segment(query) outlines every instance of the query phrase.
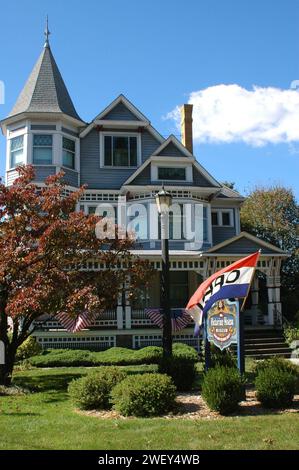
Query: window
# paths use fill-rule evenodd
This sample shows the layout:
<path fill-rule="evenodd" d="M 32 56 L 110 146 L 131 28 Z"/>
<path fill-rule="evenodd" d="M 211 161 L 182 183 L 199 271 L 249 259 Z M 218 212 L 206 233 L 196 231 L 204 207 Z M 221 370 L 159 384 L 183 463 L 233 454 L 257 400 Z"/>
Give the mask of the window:
<path fill-rule="evenodd" d="M 75 168 L 75 141 L 67 138 L 63 137 L 63 159 L 62 163 L 65 167 L 73 169 Z"/>
<path fill-rule="evenodd" d="M 186 305 L 189 299 L 188 274 L 188 272 L 184 271 L 170 271 L 170 308 L 184 308 Z"/>
<path fill-rule="evenodd" d="M 218 220 L 218 212 L 212 212 L 212 224 L 213 226 L 217 226 L 219 225 Z"/>
<path fill-rule="evenodd" d="M 166 180 L 185 181 L 186 179 L 186 169 L 183 167 L 177 167 L 179 168 L 171 167 L 158 167 L 158 179 L 161 180 Z"/>
<path fill-rule="evenodd" d="M 225 226 L 230 226 L 231 224 L 230 217 L 231 213 L 229 212 L 222 212 L 222 225 Z"/>
<path fill-rule="evenodd" d="M 39 165 L 47 165 L 52 164 L 52 152 L 53 142 L 52 135 L 42 134 L 34 134 L 33 137 L 33 163 Z"/>
<path fill-rule="evenodd" d="M 123 167 L 137 167 L 137 136 L 109 136 L 105 135 L 104 138 L 104 166 Z"/>
<path fill-rule="evenodd" d="M 233 209 L 229 209 L 231 210 L 220 210 L 212 211 L 212 225 L 215 226 L 226 226 L 231 227 L 234 225 L 233 218 Z"/>
<path fill-rule="evenodd" d="M 10 142 L 10 167 L 13 168 L 23 163 L 24 161 L 24 152 L 23 154 L 24 146 L 24 137 L 22 136 L 17 136 L 19 137 L 12 138 Z"/>

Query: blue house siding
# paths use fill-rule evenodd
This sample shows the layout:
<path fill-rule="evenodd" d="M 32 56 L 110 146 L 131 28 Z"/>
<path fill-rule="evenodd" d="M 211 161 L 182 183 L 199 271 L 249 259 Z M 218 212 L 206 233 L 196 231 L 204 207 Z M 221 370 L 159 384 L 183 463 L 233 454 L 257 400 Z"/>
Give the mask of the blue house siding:
<path fill-rule="evenodd" d="M 141 135 L 142 158 L 142 162 L 143 162 L 149 158 L 161 144 L 160 143 L 152 134 L 145 130 L 144 130 Z"/>
<path fill-rule="evenodd" d="M 80 163 L 81 179 L 80 184 L 87 184 L 89 189 L 119 189 L 123 184 L 136 170 L 136 168 L 126 168 L 122 169 L 104 168 L 100 167 L 100 141 L 98 131 L 94 129 L 81 140 L 81 152 Z M 148 131 L 144 131 L 141 135 L 141 145 L 142 159 L 145 160 L 150 156 L 159 145 L 159 143 Z"/>
<path fill-rule="evenodd" d="M 66 168 L 62 168 L 62 171 L 65 173 L 64 178 L 65 183 L 70 186 L 78 187 L 78 172 L 73 171 Z"/>
<path fill-rule="evenodd" d="M 275 251 L 269 248 L 263 248 L 255 242 L 244 237 L 218 250 L 217 249 L 217 253 L 230 254 L 243 254 L 252 253 L 258 251 L 261 247 L 262 249 L 262 253 L 268 254 L 272 254 L 276 253 Z"/>
<path fill-rule="evenodd" d="M 167 156 L 184 157 L 185 159 L 186 155 L 179 150 L 171 141 L 159 154 L 161 156 Z"/>
<path fill-rule="evenodd" d="M 40 182 L 44 181 L 48 176 L 55 175 L 56 173 L 56 167 L 54 166 L 34 166 L 35 176 L 35 181 Z"/>
<path fill-rule="evenodd" d="M 219 227 L 213 226 L 212 229 L 213 245 L 215 245 L 219 243 L 221 243 L 236 235 L 236 228 L 234 227 Z"/>
<path fill-rule="evenodd" d="M 119 103 L 106 115 L 105 115 L 103 119 L 108 120 L 124 120 L 137 121 L 139 120 L 123 103 Z"/>

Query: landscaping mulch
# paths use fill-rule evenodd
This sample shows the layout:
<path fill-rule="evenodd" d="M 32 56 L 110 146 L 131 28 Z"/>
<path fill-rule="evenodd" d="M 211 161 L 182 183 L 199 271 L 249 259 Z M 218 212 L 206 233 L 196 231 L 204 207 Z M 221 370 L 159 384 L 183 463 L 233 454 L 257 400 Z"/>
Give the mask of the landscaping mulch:
<path fill-rule="evenodd" d="M 218 413 L 210 410 L 199 393 L 200 392 L 190 392 L 186 393 L 179 393 L 176 398 L 177 408 L 174 412 L 163 416 L 162 419 L 188 419 L 192 420 L 203 419 L 213 420 L 218 419 L 223 419 L 224 417 Z M 295 395 L 293 403 L 290 408 L 281 410 L 267 409 L 263 408 L 256 398 L 254 390 L 247 389 L 246 394 L 246 401 L 240 402 L 239 410 L 230 416 L 238 417 L 245 416 L 252 416 L 272 414 L 299 413 L 299 395 Z M 103 410 L 99 411 L 95 410 L 85 411 L 77 410 L 78 413 L 103 419 L 134 419 L 131 417 L 125 417 L 113 410 Z"/>

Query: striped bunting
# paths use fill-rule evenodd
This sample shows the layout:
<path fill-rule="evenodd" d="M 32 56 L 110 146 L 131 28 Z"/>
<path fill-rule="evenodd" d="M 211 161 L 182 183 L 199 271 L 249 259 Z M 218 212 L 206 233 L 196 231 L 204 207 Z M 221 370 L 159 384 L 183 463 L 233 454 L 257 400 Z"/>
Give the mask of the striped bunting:
<path fill-rule="evenodd" d="M 58 314 L 57 314 L 55 318 L 57 318 L 64 328 L 68 331 L 73 333 L 78 332 L 85 328 L 89 328 L 95 321 L 98 314 L 94 315 L 93 315 L 88 312 L 84 312 L 80 314 L 75 318 L 71 317 L 70 315 L 63 312 Z"/>
<path fill-rule="evenodd" d="M 190 316 L 185 309 L 177 308 L 173 308 L 175 309 L 171 309 L 171 317 L 172 331 L 176 332 L 181 330 L 187 326 L 192 320 Z M 162 309 L 158 308 L 146 308 L 145 313 L 151 320 L 157 326 L 162 329 L 163 325 L 163 313 Z"/>

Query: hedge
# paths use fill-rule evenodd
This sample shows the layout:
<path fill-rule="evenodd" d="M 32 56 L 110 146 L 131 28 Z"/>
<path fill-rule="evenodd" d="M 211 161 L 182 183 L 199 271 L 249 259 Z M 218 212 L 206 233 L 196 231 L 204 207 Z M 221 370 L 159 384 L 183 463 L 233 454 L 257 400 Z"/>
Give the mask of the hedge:
<path fill-rule="evenodd" d="M 114 347 L 104 351 L 94 352 L 86 350 L 56 349 L 43 351 L 42 354 L 32 357 L 28 360 L 31 365 L 37 367 L 72 367 L 84 366 L 121 365 L 160 364 L 162 357 L 162 347 L 149 346 L 139 350 L 135 350 L 118 347 Z M 197 354 L 193 347 L 182 344 L 174 344 L 174 354 L 190 354 L 195 357 Z"/>

